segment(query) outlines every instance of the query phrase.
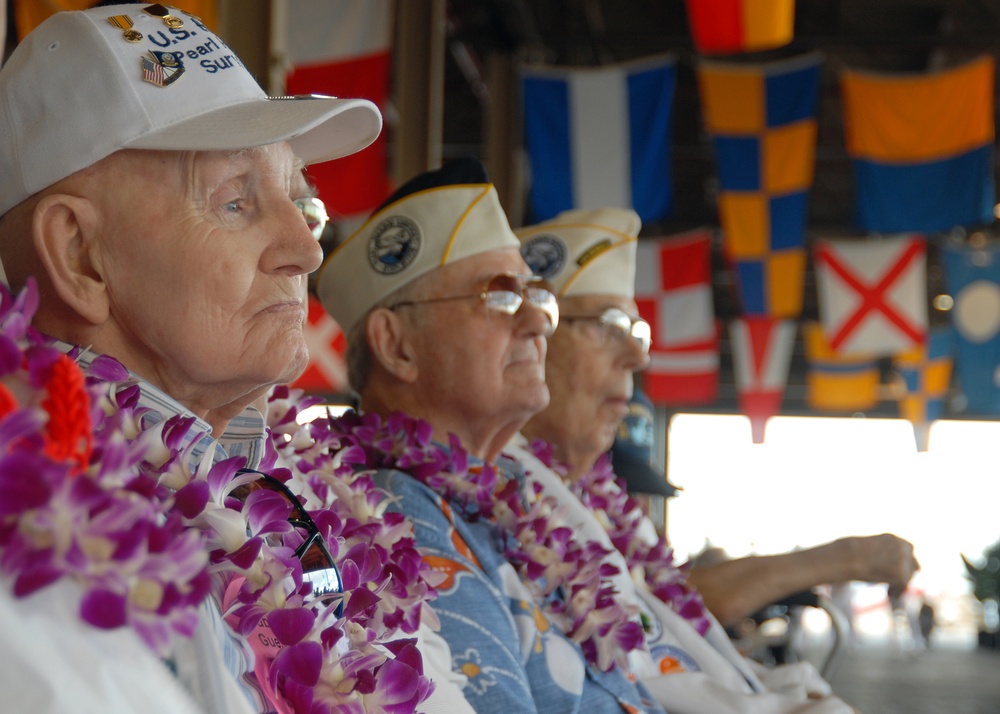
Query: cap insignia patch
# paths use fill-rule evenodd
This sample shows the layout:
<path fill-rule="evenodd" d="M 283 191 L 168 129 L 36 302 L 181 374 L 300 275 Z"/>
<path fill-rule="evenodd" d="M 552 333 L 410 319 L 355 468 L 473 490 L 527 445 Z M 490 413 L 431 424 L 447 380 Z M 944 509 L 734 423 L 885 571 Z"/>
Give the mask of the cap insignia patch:
<path fill-rule="evenodd" d="M 533 274 L 548 279 L 560 273 L 565 265 L 568 251 L 565 242 L 553 234 L 543 234 L 531 239 L 521 246 L 521 255 L 530 268 Z"/>
<path fill-rule="evenodd" d="M 422 243 L 420 230 L 416 223 L 404 216 L 390 216 L 382 221 L 375 230 L 369 240 L 368 251 L 369 262 L 376 271 L 384 275 L 393 275 L 402 271 L 413 262 L 420 250 Z"/>
<path fill-rule="evenodd" d="M 576 260 L 577 265 L 582 267 L 597 257 L 611 247 L 612 243 L 611 238 L 605 238 L 589 248 Z"/>

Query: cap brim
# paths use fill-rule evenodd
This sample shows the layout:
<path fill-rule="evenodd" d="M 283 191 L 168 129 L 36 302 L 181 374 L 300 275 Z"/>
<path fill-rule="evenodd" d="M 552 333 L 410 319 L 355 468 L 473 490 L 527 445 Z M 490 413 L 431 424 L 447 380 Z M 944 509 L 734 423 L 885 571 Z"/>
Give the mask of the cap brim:
<path fill-rule="evenodd" d="M 371 144 L 381 132 L 382 118 L 375 104 L 365 99 L 345 99 L 312 95 L 310 96 L 269 98 L 227 106 L 175 123 L 161 131 L 153 131 L 129 143 L 127 148 L 170 150 L 232 150 L 289 141 L 295 154 L 307 164 L 323 162 L 352 154 Z"/>
<path fill-rule="evenodd" d="M 659 473 L 647 463 L 628 454 L 621 450 L 612 449 L 612 462 L 615 475 L 625 481 L 628 492 L 658 495 L 669 498 L 677 495 L 679 489 L 668 482 L 663 473 Z"/>

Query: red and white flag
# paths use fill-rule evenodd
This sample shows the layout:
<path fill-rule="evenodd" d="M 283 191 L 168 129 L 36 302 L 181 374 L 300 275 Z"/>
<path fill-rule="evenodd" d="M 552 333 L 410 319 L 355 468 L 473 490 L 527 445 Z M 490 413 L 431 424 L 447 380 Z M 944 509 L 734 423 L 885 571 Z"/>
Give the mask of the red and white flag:
<path fill-rule="evenodd" d="M 363 98 L 371 100 L 385 113 L 389 95 L 394 4 L 392 0 L 322 0 L 288 0 L 286 49 L 291 68 L 286 77 L 285 93 L 291 95 L 316 93 L 348 98 Z M 310 167 L 309 174 L 328 209 L 342 217 L 364 217 L 390 194 L 391 186 L 388 171 L 385 130 L 371 146 L 353 155 Z"/>
<path fill-rule="evenodd" d="M 788 320 L 775 320 L 765 317 L 748 317 L 732 321 L 729 325 L 735 375 L 735 384 L 741 411 L 750 418 L 753 444 L 763 443 L 767 419 L 779 413 L 786 385 L 796 333 L 796 323 Z"/>
<path fill-rule="evenodd" d="M 305 371 L 291 386 L 311 393 L 328 395 L 347 392 L 348 386 L 345 358 L 346 338 L 338 324 L 333 319 L 315 296 L 310 295 L 308 305 L 308 320 L 304 329 L 304 333 L 309 353 L 309 363 Z"/>
<path fill-rule="evenodd" d="M 912 350 L 925 342 L 928 328 L 926 260 L 926 240 L 920 235 L 902 235 L 862 241 L 835 240 L 817 240 L 814 253 L 819 309 L 824 336 L 833 350 L 840 355 L 893 355 Z"/>
<path fill-rule="evenodd" d="M 715 319 L 711 283 L 711 235 L 706 229 L 668 238 L 640 240 L 637 247 L 636 286 L 635 298 L 641 315 L 652 326 L 651 364 L 643 379 L 644 391 L 656 405 L 696 405 L 713 402 L 717 396 L 719 365 L 718 332 Z"/>

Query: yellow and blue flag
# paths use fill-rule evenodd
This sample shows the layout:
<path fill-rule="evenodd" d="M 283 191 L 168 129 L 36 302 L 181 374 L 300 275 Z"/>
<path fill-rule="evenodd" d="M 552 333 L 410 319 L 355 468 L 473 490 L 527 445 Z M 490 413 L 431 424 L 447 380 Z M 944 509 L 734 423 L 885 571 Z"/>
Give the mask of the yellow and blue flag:
<path fill-rule="evenodd" d="M 821 323 L 810 321 L 803 326 L 807 367 L 807 401 L 811 409 L 819 411 L 850 412 L 869 410 L 877 406 L 879 400 L 880 372 L 877 358 L 873 356 L 842 356 L 834 350 L 825 337 Z"/>
<path fill-rule="evenodd" d="M 525 142 L 531 168 L 530 211 L 532 221 L 546 220 L 569 208 L 632 207 L 646 223 L 667 217 L 672 207 L 671 138 L 672 107 L 676 82 L 676 59 L 669 55 L 622 64 L 582 68 L 529 66 L 522 69 L 522 96 Z"/>
<path fill-rule="evenodd" d="M 913 422 L 918 450 L 927 451 L 929 424 L 943 416 L 951 385 L 954 343 L 954 332 L 950 326 L 942 326 L 931 329 L 926 344 L 910 352 L 897 356 L 894 360 L 894 369 L 900 377 L 903 389 L 899 402 L 900 416 Z"/>
<path fill-rule="evenodd" d="M 720 185 L 718 209 L 723 232 L 725 258 L 734 268 L 743 314 L 790 319 L 801 314 L 806 253 L 804 244 L 809 192 L 813 180 L 817 123 L 815 114 L 822 56 L 815 53 L 765 65 L 751 65 L 702 61 L 698 67 L 698 79 L 705 123 L 713 141 Z"/>
<path fill-rule="evenodd" d="M 857 221 L 862 230 L 887 233 L 908 231 L 939 232 L 958 226 L 992 222 L 995 199 L 994 166 L 994 58 L 985 56 L 961 66 L 936 73 L 916 75 L 882 75 L 845 70 L 841 76 L 846 147 L 855 168 Z"/>

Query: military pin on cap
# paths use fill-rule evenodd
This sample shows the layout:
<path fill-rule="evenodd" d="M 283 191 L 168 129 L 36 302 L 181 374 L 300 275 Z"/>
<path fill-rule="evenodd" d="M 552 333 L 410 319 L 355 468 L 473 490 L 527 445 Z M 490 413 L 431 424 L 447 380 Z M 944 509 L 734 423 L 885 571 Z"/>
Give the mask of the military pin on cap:
<path fill-rule="evenodd" d="M 180 18 L 170 14 L 170 9 L 160 4 L 155 4 L 147 6 L 143 10 L 144 12 L 155 17 L 160 17 L 165 25 L 172 29 L 176 29 L 182 27 L 184 23 Z"/>
<path fill-rule="evenodd" d="M 132 43 L 139 43 L 143 38 L 142 33 L 132 28 L 134 24 L 129 15 L 116 15 L 108 18 L 108 22 L 112 25 L 122 30 L 124 39 Z"/>

